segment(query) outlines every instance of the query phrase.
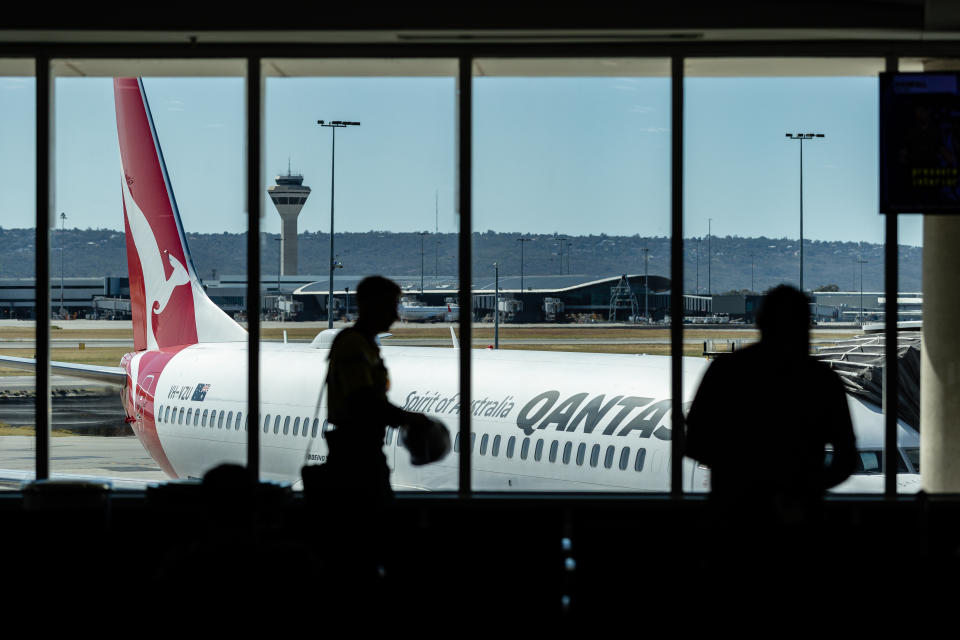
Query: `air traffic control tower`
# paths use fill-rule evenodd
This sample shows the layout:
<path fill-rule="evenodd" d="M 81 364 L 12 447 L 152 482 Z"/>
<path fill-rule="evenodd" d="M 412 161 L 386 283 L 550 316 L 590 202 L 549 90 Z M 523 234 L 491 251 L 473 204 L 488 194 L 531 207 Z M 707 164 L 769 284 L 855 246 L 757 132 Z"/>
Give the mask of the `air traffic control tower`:
<path fill-rule="evenodd" d="M 268 192 L 282 219 L 281 244 L 281 275 L 296 275 L 298 260 L 297 237 L 297 219 L 311 191 L 310 187 L 303 185 L 303 176 L 299 174 L 293 175 L 288 165 L 287 175 L 275 177 L 276 186 L 268 186 Z"/>

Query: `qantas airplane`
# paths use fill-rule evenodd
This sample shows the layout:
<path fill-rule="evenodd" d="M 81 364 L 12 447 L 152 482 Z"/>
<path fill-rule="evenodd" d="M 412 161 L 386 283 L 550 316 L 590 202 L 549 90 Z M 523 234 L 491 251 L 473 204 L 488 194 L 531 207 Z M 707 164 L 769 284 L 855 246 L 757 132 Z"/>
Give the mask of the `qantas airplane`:
<path fill-rule="evenodd" d="M 328 350 L 336 330 L 322 331 L 311 344 L 261 344 L 260 414 L 254 417 L 247 413 L 246 385 L 247 333 L 208 299 L 196 275 L 142 81 L 134 77 L 114 80 L 118 135 L 123 169 L 121 185 L 126 234 L 135 351 L 124 355 L 118 368 L 52 362 L 52 372 L 114 383 L 122 388 L 123 407 L 139 441 L 170 479 L 197 479 L 218 463 L 245 463 L 247 431 L 260 430 L 262 478 L 299 485 L 302 465 L 322 463 L 326 455 L 326 406 L 323 392 Z M 671 455 L 670 358 L 660 356 L 489 350 L 474 350 L 474 401 L 463 407 L 458 392 L 458 348 L 390 347 L 388 338 L 381 352 L 391 374 L 390 400 L 408 410 L 423 412 L 446 423 L 457 434 L 460 412 L 471 412 L 473 432 L 469 443 L 454 442 L 454 453 L 438 463 L 416 467 L 400 444 L 395 429 L 388 429 L 384 447 L 396 490 L 456 490 L 460 449 L 471 447 L 474 488 L 483 491 L 669 491 Z M 849 402 L 860 448 L 860 471 L 839 490 L 882 492 L 882 414 L 852 397 Z M 918 491 L 918 432 L 900 423 L 901 491 Z M 690 402 L 708 363 L 700 358 L 684 358 L 683 403 Z M 708 491 L 709 471 L 687 458 L 683 461 L 684 491 Z M 5 365 L 33 368 L 34 360 L 0 356 Z"/>

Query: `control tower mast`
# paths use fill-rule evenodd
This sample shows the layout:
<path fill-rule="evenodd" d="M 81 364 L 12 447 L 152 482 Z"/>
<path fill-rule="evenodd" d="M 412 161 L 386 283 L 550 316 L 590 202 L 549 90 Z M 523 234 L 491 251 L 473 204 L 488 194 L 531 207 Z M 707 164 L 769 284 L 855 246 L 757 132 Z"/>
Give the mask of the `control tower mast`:
<path fill-rule="evenodd" d="M 288 161 L 288 173 L 284 176 L 279 175 L 275 177 L 276 186 L 268 186 L 268 192 L 282 220 L 281 243 L 281 275 L 297 275 L 298 261 L 297 234 L 297 219 L 311 191 L 310 187 L 303 185 L 303 176 L 299 174 L 292 174 Z"/>

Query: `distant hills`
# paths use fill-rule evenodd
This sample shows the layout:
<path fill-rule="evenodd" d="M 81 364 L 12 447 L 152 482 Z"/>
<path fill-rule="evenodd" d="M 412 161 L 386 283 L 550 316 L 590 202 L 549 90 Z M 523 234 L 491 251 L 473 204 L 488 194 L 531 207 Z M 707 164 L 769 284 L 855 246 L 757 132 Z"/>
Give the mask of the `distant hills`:
<path fill-rule="evenodd" d="M 751 255 L 753 263 L 753 289 L 761 291 L 783 281 L 796 283 L 799 270 L 799 245 L 797 239 L 728 237 L 711 238 L 710 284 L 714 293 L 751 288 Z M 649 249 L 649 274 L 670 277 L 669 237 L 612 236 L 600 235 L 568 237 L 563 243 L 563 273 L 601 275 L 644 274 L 644 247 Z M 860 289 L 858 256 L 867 261 L 863 266 L 863 290 L 883 290 L 883 246 L 879 244 L 809 241 L 805 241 L 805 286 L 810 289 L 834 284 L 841 290 Z M 372 231 L 364 233 L 337 233 L 335 248 L 346 274 L 379 273 L 395 275 L 419 275 L 421 267 L 421 238 L 419 234 Z M 126 275 L 125 238 L 122 232 L 104 229 L 52 231 L 51 274 L 58 277 L 61 246 L 65 276 Z M 520 274 L 520 237 L 531 239 L 523 246 L 525 274 L 561 274 L 560 243 L 554 236 L 487 232 L 473 234 L 473 268 L 475 276 L 492 270 L 492 262 L 499 262 L 501 276 Z M 246 272 L 246 235 L 226 233 L 187 235 L 196 268 L 203 279 Z M 0 229 L 0 277 L 30 277 L 34 270 L 35 241 L 33 229 Z M 424 271 L 427 276 L 457 274 L 458 237 L 456 233 L 423 236 Z M 328 263 L 329 234 L 302 232 L 299 236 L 299 271 L 303 274 L 325 274 Z M 697 249 L 699 243 L 699 284 L 701 293 L 707 293 L 708 275 L 707 240 L 687 239 L 684 244 L 685 292 L 694 292 L 697 282 Z M 922 247 L 900 246 L 900 291 L 921 291 Z M 279 243 L 275 234 L 265 234 L 261 243 L 263 274 L 277 274 Z"/>

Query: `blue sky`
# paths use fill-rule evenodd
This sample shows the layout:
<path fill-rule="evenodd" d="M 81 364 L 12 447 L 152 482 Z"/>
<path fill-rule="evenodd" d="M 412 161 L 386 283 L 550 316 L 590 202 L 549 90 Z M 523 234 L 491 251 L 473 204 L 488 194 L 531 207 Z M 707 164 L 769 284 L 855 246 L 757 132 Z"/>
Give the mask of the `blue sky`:
<path fill-rule="evenodd" d="M 475 82 L 474 229 L 485 231 L 582 234 L 670 235 L 670 80 L 661 78 L 483 78 Z M 804 145 L 804 210 L 806 239 L 883 242 L 883 221 L 877 212 L 877 82 L 869 78 L 689 78 L 686 82 L 685 236 L 705 235 L 710 217 L 714 235 L 797 237 L 799 224 L 799 144 L 785 139 L 785 131 L 818 131 L 827 137 Z M 329 228 L 330 130 L 316 126 L 316 119 L 358 120 L 362 126 L 337 131 L 336 184 L 337 231 L 433 230 L 436 194 L 440 232 L 455 232 L 456 105 L 453 78 L 268 79 L 266 103 L 266 178 L 286 170 L 288 159 L 313 191 L 300 217 L 300 230 L 325 231 Z M 148 79 L 144 81 L 187 232 L 244 232 L 244 100 L 242 79 Z M 96 78 L 62 78 L 56 84 L 56 209 L 67 213 L 68 226 L 121 228 L 119 167 L 111 80 Z M 4 227 L 33 227 L 33 79 L 0 78 L 0 223 Z M 901 243 L 920 245 L 920 217 L 909 216 L 901 221 Z M 277 233 L 280 220 L 265 195 L 263 229 Z"/>

